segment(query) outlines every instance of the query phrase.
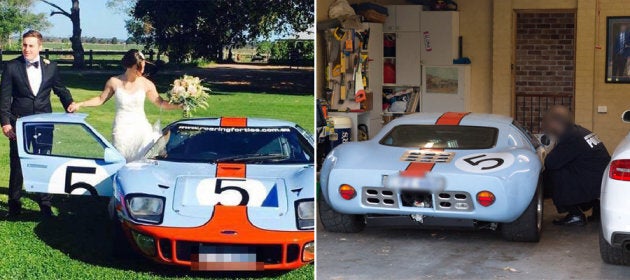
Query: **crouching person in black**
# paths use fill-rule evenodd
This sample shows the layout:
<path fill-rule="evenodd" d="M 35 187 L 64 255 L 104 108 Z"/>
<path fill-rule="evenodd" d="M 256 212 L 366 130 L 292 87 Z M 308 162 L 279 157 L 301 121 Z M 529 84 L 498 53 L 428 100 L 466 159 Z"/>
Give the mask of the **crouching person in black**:
<path fill-rule="evenodd" d="M 548 111 L 543 120 L 543 129 L 546 136 L 555 139 L 556 145 L 549 153 L 545 159 L 544 183 L 546 188 L 551 186 L 553 195 L 553 201 L 559 213 L 568 213 L 565 217 L 552 221 L 556 225 L 585 225 L 587 220 L 584 211 L 593 208 L 593 216 L 598 215 L 599 209 L 599 200 L 602 176 L 610 160 L 609 152 L 596 134 L 578 125 L 574 124 L 569 109 L 563 106 L 554 106 Z"/>

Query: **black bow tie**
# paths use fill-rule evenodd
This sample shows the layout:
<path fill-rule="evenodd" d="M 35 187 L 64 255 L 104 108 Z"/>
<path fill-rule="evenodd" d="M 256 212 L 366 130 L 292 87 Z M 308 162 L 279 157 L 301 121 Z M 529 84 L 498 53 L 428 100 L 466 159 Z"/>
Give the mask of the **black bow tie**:
<path fill-rule="evenodd" d="M 39 61 L 34 61 L 36 62 L 28 62 L 27 64 L 27 68 L 31 66 L 36 67 L 34 68 L 39 68 Z"/>

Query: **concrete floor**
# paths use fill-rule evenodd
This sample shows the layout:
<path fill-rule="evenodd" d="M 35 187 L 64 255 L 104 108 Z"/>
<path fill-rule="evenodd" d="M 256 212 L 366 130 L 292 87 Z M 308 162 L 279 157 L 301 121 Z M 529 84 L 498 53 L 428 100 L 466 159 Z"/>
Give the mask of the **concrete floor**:
<path fill-rule="evenodd" d="M 598 243 L 599 222 L 593 222 L 584 227 L 561 227 L 552 225 L 552 220 L 558 216 L 551 202 L 546 200 L 543 235 L 540 243 L 513 243 L 502 240 L 500 234 L 487 230 L 480 231 L 426 230 L 410 227 L 395 228 L 380 226 L 368 226 L 365 231 L 357 234 L 340 234 L 326 232 L 320 224 L 317 233 L 317 254 L 316 271 L 318 279 L 417 279 L 421 278 L 440 279 L 624 279 L 630 279 L 630 267 L 616 266 L 604 264 L 600 259 Z"/>

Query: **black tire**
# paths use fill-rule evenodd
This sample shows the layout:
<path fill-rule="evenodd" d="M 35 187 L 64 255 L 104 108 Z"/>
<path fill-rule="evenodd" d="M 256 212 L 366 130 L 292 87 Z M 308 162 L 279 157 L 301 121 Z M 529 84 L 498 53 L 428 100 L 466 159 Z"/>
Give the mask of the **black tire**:
<path fill-rule="evenodd" d="M 125 234 L 123 230 L 122 225 L 117 216 L 114 207 L 114 201 L 112 197 L 108 205 L 108 215 L 110 219 L 110 231 L 112 236 L 111 241 L 112 239 L 112 254 L 115 258 L 120 259 L 132 259 L 138 257 L 138 254 L 132 249 L 132 245 Z"/>
<path fill-rule="evenodd" d="M 599 245 L 600 253 L 602 260 L 606 263 L 616 265 L 630 265 L 630 253 L 624 252 L 623 246 L 614 247 L 606 241 L 603 235 L 603 231 L 600 227 L 599 238 Z"/>
<path fill-rule="evenodd" d="M 354 233 L 361 232 L 365 228 L 366 224 L 365 215 L 354 215 L 344 214 L 337 212 L 329 206 L 325 200 L 319 194 L 318 201 L 318 215 L 323 226 L 325 230 L 330 232 L 347 233 Z"/>
<path fill-rule="evenodd" d="M 505 240 L 519 242 L 538 242 L 540 239 L 542 231 L 543 205 L 543 193 L 540 183 L 530 203 L 526 209 L 521 215 L 521 216 L 511 223 L 506 223 L 502 224 L 501 231 L 502 235 Z"/>

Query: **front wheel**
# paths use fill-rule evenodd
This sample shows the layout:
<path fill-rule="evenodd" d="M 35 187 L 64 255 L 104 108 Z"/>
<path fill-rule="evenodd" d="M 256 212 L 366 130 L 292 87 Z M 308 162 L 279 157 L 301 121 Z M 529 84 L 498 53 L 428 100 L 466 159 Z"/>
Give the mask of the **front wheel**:
<path fill-rule="evenodd" d="M 320 193 L 318 200 L 318 211 L 320 220 L 325 230 L 332 232 L 345 233 L 356 233 L 361 231 L 366 227 L 365 215 L 357 215 L 343 214 L 336 211 L 322 198 Z"/>
<path fill-rule="evenodd" d="M 543 207 L 543 194 L 540 183 L 530 203 L 526 209 L 518 219 L 510 223 L 506 223 L 502 224 L 501 232 L 504 239 L 509 241 L 524 242 L 539 242 L 542 231 Z"/>

